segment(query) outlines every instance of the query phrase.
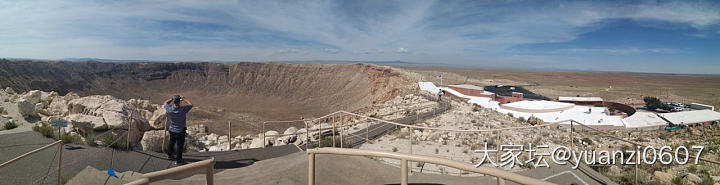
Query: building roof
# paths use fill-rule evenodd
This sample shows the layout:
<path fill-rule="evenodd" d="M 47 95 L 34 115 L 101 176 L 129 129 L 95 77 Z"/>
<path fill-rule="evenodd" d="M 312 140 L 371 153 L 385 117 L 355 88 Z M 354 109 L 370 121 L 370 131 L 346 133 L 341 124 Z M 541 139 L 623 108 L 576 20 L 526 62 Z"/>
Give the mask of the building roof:
<path fill-rule="evenodd" d="M 601 102 L 604 100 L 600 97 L 560 97 L 559 96 L 558 101 L 564 101 L 581 102 Z"/>
<path fill-rule="evenodd" d="M 657 114 L 674 124 L 687 124 L 700 123 L 712 121 L 716 121 L 720 120 L 720 113 L 710 110 L 704 110 L 686 111 L 669 113 Z"/>
<path fill-rule="evenodd" d="M 466 89 L 479 90 L 483 90 L 483 87 L 481 87 L 469 84 L 461 84 L 457 85 L 447 85 L 450 87 L 454 87 Z"/>
<path fill-rule="evenodd" d="M 658 128 L 663 126 L 667 126 L 668 124 L 666 121 L 659 117 L 654 113 L 646 112 L 636 112 L 636 113 L 629 117 L 623 119 L 623 122 L 625 122 L 626 128 Z"/>

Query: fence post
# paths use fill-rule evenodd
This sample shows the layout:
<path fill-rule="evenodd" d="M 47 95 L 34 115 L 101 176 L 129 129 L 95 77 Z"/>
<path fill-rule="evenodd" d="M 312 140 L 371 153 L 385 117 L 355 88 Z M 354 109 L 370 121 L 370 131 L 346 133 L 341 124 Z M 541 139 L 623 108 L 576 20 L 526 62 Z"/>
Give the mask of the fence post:
<path fill-rule="evenodd" d="M 133 114 L 132 110 L 129 114 L 128 128 L 127 132 L 126 143 L 126 150 L 130 150 L 129 149 L 130 142 L 129 142 L 131 134 L 131 125 L 133 120 L 132 118 Z"/>
<path fill-rule="evenodd" d="M 369 119 L 366 123 L 366 143 L 369 143 L 369 133 L 370 121 Z"/>
<path fill-rule="evenodd" d="M 332 138 L 333 136 L 332 140 L 333 144 L 332 145 L 333 148 L 336 147 L 336 140 L 335 136 L 336 138 L 335 130 L 336 132 L 335 127 L 335 115 L 333 115 L 332 120 Z"/>
<path fill-rule="evenodd" d="M 231 149 L 232 141 L 231 137 L 232 139 L 231 130 L 232 130 L 231 127 L 231 122 L 232 121 L 228 120 L 228 151 L 232 150 Z"/>
<path fill-rule="evenodd" d="M 266 139 L 265 130 L 265 126 L 266 122 L 263 122 L 262 125 L 262 133 L 261 133 L 263 138 L 263 142 L 262 144 L 264 149 L 265 147 Z"/>
<path fill-rule="evenodd" d="M 308 126 L 308 122 L 304 120 L 302 121 L 305 123 L 306 133 L 306 150 L 309 149 L 310 149 L 311 145 L 309 135 L 310 131 Z"/>
<path fill-rule="evenodd" d="M 401 185 L 408 185 L 408 163 L 407 159 L 401 159 Z"/>
<path fill-rule="evenodd" d="M 498 182 L 496 183 L 499 185 L 505 185 L 505 180 L 503 178 L 499 177 L 497 177 Z"/>
<path fill-rule="evenodd" d="M 213 162 L 209 165 L 208 166 L 206 172 L 206 185 L 214 185 L 214 166 L 215 162 L 213 159 Z"/>
<path fill-rule="evenodd" d="M 314 185 L 315 183 L 315 154 L 313 153 L 309 153 L 308 156 L 308 165 L 309 163 L 308 172 L 308 185 Z"/>
<path fill-rule="evenodd" d="M 163 146 L 160 148 L 162 148 L 162 152 L 165 153 L 166 144 L 165 143 L 167 136 L 168 129 L 167 126 L 168 120 L 169 118 L 166 112 L 166 118 L 164 124 L 164 129 L 162 143 Z"/>
<path fill-rule="evenodd" d="M 570 138 L 571 142 L 570 149 L 571 151 L 575 151 L 572 149 L 574 149 L 574 145 L 573 130 L 574 121 L 571 120 L 570 123 Z"/>
<path fill-rule="evenodd" d="M 345 132 L 344 121 L 343 116 L 340 116 L 340 131 L 341 129 L 340 136 L 340 148 L 344 148 L 343 143 L 344 143 L 343 134 L 344 130 Z"/>
<path fill-rule="evenodd" d="M 319 126 L 319 135 L 318 144 L 318 148 L 321 148 L 322 146 L 321 147 L 322 143 L 322 137 L 323 133 L 321 132 L 323 132 L 322 127 L 322 123 L 318 124 Z"/>
<path fill-rule="evenodd" d="M 413 129 L 412 127 L 408 127 L 409 129 L 409 154 L 412 154 L 412 141 L 413 133 Z"/>
<path fill-rule="evenodd" d="M 57 184 L 60 185 L 61 185 L 62 180 L 62 172 L 61 174 L 62 168 L 62 152 L 64 143 L 61 142 L 59 145 L 59 150 L 58 173 Z"/>

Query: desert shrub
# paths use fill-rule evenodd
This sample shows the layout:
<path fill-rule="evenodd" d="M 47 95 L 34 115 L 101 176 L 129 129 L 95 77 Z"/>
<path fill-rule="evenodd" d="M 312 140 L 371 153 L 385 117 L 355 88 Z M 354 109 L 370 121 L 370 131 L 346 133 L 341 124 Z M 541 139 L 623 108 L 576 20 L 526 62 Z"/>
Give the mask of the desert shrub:
<path fill-rule="evenodd" d="M 378 114 L 376 113 L 371 114 L 369 117 L 376 118 L 378 118 Z"/>
<path fill-rule="evenodd" d="M 581 140 L 589 145 L 592 145 L 593 143 L 593 141 L 589 138 L 586 137 Z"/>
<path fill-rule="evenodd" d="M 471 120 L 471 123 L 477 123 L 477 121 L 475 120 Z"/>
<path fill-rule="evenodd" d="M 126 144 L 125 139 L 122 135 L 118 135 L 114 133 L 107 133 L 109 134 L 105 134 L 101 139 L 102 146 L 107 147 L 115 148 L 118 149 L 122 149 L 126 148 Z"/>
<path fill-rule="evenodd" d="M 62 133 L 60 137 L 64 144 L 65 143 L 77 143 L 81 140 L 79 136 L 73 135 L 68 132 L 69 133 Z"/>
<path fill-rule="evenodd" d="M 395 147 L 393 147 L 392 150 L 394 152 L 398 152 L 398 149 Z"/>
<path fill-rule="evenodd" d="M 85 144 L 89 146 L 97 146 L 97 143 L 95 141 L 95 136 L 94 132 L 91 131 L 91 132 L 86 133 L 85 136 Z"/>
<path fill-rule="evenodd" d="M 46 137 L 49 138 L 58 139 L 55 137 L 57 137 L 54 129 L 53 128 L 53 127 L 46 123 L 42 123 L 40 124 L 36 124 L 32 129 L 37 132 Z"/>
<path fill-rule="evenodd" d="M 514 117 L 514 114 L 512 113 L 507 113 L 508 116 L 513 117 Z"/>
<path fill-rule="evenodd" d="M 595 107 L 605 107 L 600 103 L 598 103 L 596 104 L 592 105 Z"/>
<path fill-rule="evenodd" d="M 13 121 L 9 121 L 4 124 L 4 129 L 6 130 L 10 130 L 18 127 L 19 126 L 15 123 L 14 119 Z"/>
<path fill-rule="evenodd" d="M 522 116 L 521 116 L 517 119 L 519 123 L 520 122 L 524 122 L 525 120 L 526 119 Z"/>

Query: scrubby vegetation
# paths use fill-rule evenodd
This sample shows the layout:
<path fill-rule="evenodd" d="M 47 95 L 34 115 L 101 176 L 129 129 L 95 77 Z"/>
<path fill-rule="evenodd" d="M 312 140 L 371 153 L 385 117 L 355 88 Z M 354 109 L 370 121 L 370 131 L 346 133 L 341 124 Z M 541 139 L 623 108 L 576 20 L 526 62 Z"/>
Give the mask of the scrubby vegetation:
<path fill-rule="evenodd" d="M 12 120 L 7 122 L 3 125 L 3 128 L 6 130 L 10 130 L 18 127 L 18 124 L 14 122 L 16 121 Z"/>

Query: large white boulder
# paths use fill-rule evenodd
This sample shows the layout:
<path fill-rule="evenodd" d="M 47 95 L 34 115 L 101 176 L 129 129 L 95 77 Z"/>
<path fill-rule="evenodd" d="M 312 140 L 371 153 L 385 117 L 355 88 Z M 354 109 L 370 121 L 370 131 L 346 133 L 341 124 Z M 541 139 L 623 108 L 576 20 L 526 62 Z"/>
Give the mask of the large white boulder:
<path fill-rule="evenodd" d="M 149 120 L 148 120 L 150 125 L 155 129 L 163 129 L 164 127 L 165 122 L 166 118 L 166 110 L 163 108 L 157 108 L 153 113 L 153 114 Z"/>
<path fill-rule="evenodd" d="M 251 142 L 249 146 L 249 148 L 260 148 L 264 147 L 263 144 L 263 139 L 261 138 L 254 138 Z M 268 142 L 267 140 L 266 143 Z"/>
<path fill-rule="evenodd" d="M 291 127 L 287 128 L 284 132 L 283 135 L 294 134 L 296 133 L 298 129 L 295 127 Z"/>
<path fill-rule="evenodd" d="M 26 118 L 31 117 L 36 115 L 35 105 L 33 104 L 29 101 L 25 99 L 20 99 L 17 103 L 19 113 L 24 117 Z"/>
<path fill-rule="evenodd" d="M 154 130 L 150 131 L 147 131 L 143 134 L 141 142 L 140 141 L 143 150 L 146 151 L 153 151 L 160 152 L 162 149 L 163 137 L 165 134 L 168 138 L 170 134 L 165 131 L 161 130 Z"/>
<path fill-rule="evenodd" d="M 129 125 L 128 122 L 128 117 L 119 112 L 111 111 L 103 111 L 102 116 L 109 129 L 127 129 Z"/>
<path fill-rule="evenodd" d="M 37 90 L 32 90 L 28 92 L 22 97 L 26 100 L 33 104 L 36 104 L 40 102 L 41 100 L 41 91 Z"/>
<path fill-rule="evenodd" d="M 106 130 L 108 127 L 102 117 L 93 116 L 89 115 L 81 114 L 71 114 L 65 117 L 66 120 L 74 125 L 78 126 L 82 128 L 96 130 Z"/>

